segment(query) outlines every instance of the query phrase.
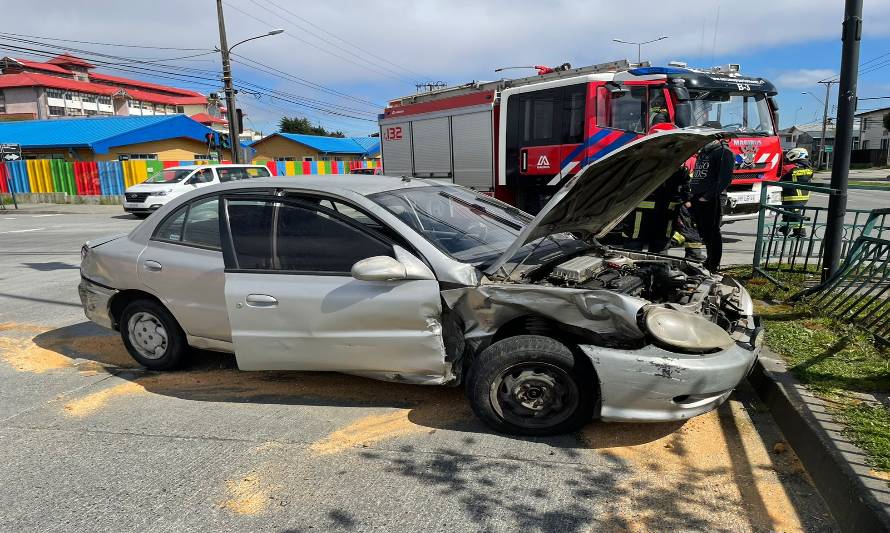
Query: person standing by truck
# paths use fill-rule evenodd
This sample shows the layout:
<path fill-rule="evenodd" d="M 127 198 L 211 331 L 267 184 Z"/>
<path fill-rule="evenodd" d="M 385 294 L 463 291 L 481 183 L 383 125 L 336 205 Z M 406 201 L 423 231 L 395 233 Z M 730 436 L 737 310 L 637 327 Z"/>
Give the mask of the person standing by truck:
<path fill-rule="evenodd" d="M 809 191 L 790 187 L 782 187 L 782 209 L 794 214 L 783 214 L 783 225 L 778 229 L 784 236 L 790 232 L 794 237 L 805 238 L 806 232 L 803 226 L 803 209 L 806 205 L 810 196 Z M 807 184 L 811 181 L 814 173 L 809 161 L 809 154 L 805 148 L 795 148 L 787 151 L 784 156 L 785 163 L 782 168 L 781 182 Z"/>
<path fill-rule="evenodd" d="M 734 155 L 726 140 L 718 140 L 710 143 L 701 150 L 697 156 L 690 183 L 690 201 L 686 204 L 706 248 L 707 256 L 703 266 L 714 272 L 719 268 L 722 257 L 722 239 L 721 228 L 722 208 L 726 192 L 733 178 L 734 162 Z"/>

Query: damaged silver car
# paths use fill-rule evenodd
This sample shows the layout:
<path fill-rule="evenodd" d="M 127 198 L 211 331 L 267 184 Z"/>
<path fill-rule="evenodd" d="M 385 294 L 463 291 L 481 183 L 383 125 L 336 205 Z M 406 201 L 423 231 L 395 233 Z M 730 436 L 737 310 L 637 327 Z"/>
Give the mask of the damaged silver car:
<path fill-rule="evenodd" d="M 645 137 L 588 166 L 562 188 L 536 218 L 473 190 L 429 180 L 367 176 L 322 176 L 249 180 L 206 188 L 175 199 L 127 235 L 90 241 L 82 248 L 80 295 L 88 319 L 119 331 L 126 348 L 139 363 L 153 370 L 173 369 L 187 362 L 189 347 L 234 353 L 240 369 L 335 371 L 412 384 L 464 385 L 474 412 L 497 431 L 538 436 L 568 431 L 590 420 L 659 421 L 683 419 L 709 411 L 723 402 L 753 365 L 763 339 L 749 295 L 738 283 L 686 260 L 607 248 L 597 241 L 700 147 L 724 134 L 676 130 Z"/>

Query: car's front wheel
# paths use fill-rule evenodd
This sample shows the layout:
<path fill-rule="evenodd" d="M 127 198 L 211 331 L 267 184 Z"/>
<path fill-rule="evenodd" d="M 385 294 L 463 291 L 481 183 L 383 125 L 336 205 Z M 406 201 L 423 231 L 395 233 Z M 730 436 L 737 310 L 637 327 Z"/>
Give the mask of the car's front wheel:
<path fill-rule="evenodd" d="M 130 355 L 139 363 L 152 370 L 169 370 L 181 366 L 185 359 L 187 348 L 185 334 L 169 311 L 158 303 L 150 300 L 136 300 L 124 307 L 119 324 L 122 339 Z"/>
<path fill-rule="evenodd" d="M 467 390 L 471 405 L 476 415 L 497 431 L 523 435 L 550 435 L 575 430 L 592 418 L 597 388 L 592 372 L 583 365 L 579 365 L 570 349 L 563 344 L 549 337 L 526 335 L 512 337 L 496 342 L 483 351 L 474 362 L 468 377 Z"/>

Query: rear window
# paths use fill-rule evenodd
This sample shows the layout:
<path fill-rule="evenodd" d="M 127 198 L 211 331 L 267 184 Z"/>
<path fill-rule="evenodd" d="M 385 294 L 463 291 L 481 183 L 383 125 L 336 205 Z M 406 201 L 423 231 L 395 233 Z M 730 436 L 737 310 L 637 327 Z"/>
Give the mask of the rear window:
<path fill-rule="evenodd" d="M 220 182 L 226 182 L 245 179 L 267 177 L 272 176 L 266 167 L 216 167 Z"/>

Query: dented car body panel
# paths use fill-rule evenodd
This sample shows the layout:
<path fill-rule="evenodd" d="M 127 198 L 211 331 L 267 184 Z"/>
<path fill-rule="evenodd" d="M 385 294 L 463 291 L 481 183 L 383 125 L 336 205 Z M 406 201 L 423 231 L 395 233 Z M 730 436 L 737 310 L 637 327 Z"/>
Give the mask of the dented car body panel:
<path fill-rule="evenodd" d="M 241 370 L 323 370 L 417 384 L 462 384 L 468 367 L 493 343 L 507 335 L 547 335 L 571 347 L 572 353 L 589 361 L 594 374 L 583 386 L 598 390 L 597 416 L 612 420 L 659 421 L 692 417 L 720 405 L 753 365 L 762 337 L 749 296 L 740 285 L 688 262 L 664 256 L 609 249 L 595 241 L 702 146 L 725 133 L 669 132 L 641 139 L 583 169 L 536 218 L 473 191 L 433 181 L 369 176 L 332 176 L 262 179 L 216 185 L 174 199 L 126 236 L 85 246 L 81 290 L 86 315 L 103 326 L 121 329 L 118 298 L 142 292 L 164 302 L 185 302 L 169 306 L 192 346 L 234 352 Z M 275 245 L 268 266 L 244 268 L 237 258 L 241 241 L 231 236 L 238 231 L 227 210 L 238 194 L 273 207 L 278 218 L 280 206 L 316 206 L 322 218 L 336 220 L 388 246 L 388 255 L 361 258 L 349 272 L 302 272 L 280 266 Z M 219 202 L 220 255 L 225 259 L 222 280 L 225 316 L 203 317 L 195 314 L 224 312 L 201 303 L 208 297 L 179 279 L 164 283 L 164 275 L 184 275 L 177 269 L 163 270 L 151 250 L 161 228 L 185 206 L 216 197 Z M 726 337 L 721 350 L 679 348 L 656 336 L 645 320 L 655 306 L 672 319 L 668 324 L 706 324 Z M 196 321 L 228 324 L 222 331 L 196 333 L 190 325 Z M 190 253 L 188 243 L 167 239 L 164 246 Z M 281 224 L 275 222 L 267 239 L 277 242 Z M 146 264 L 154 271 L 152 284 L 145 283 Z"/>

